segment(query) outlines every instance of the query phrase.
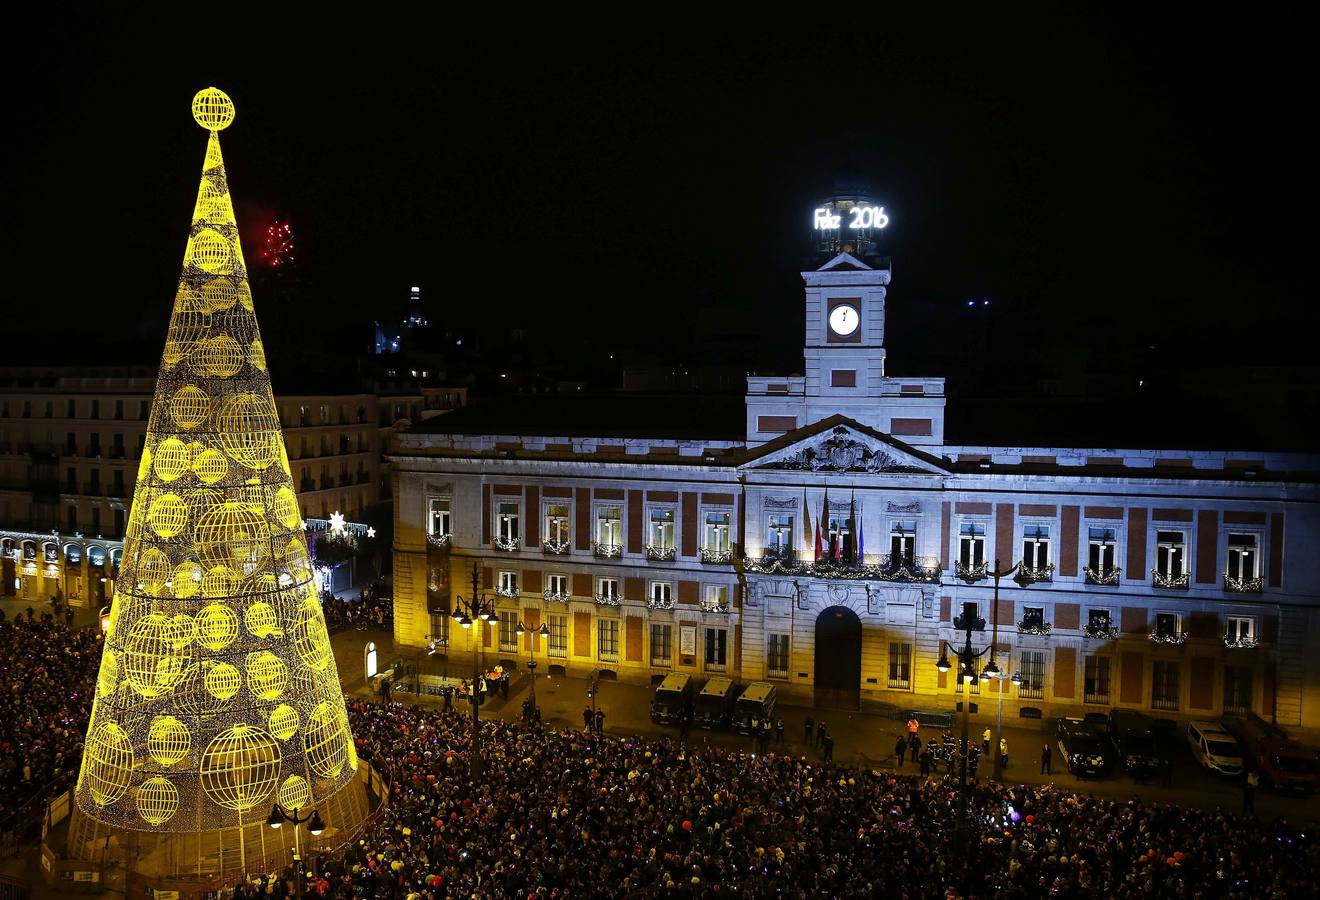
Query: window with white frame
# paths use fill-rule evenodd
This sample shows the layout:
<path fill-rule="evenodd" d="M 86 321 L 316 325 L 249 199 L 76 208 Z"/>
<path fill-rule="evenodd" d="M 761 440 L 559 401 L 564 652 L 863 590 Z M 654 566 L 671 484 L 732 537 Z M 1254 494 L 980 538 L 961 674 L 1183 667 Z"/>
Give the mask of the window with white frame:
<path fill-rule="evenodd" d="M 727 628 L 707 627 L 704 631 L 704 655 L 705 669 L 709 671 L 724 671 L 726 663 L 727 649 Z"/>
<path fill-rule="evenodd" d="M 889 646 L 889 657 L 887 686 L 892 689 L 909 690 L 911 686 L 911 675 L 912 645 L 909 643 L 891 642 Z"/>
<path fill-rule="evenodd" d="M 650 581 L 649 599 L 650 605 L 657 608 L 670 608 L 673 604 L 673 583 L 666 581 Z"/>
<path fill-rule="evenodd" d="M 649 513 L 649 524 L 648 545 L 659 550 L 669 550 L 675 548 L 675 510 L 671 507 L 652 507 Z"/>
<path fill-rule="evenodd" d="M 500 596 L 511 597 L 517 597 L 519 593 L 518 578 L 518 573 L 511 571 L 498 571 L 497 592 Z"/>
<path fill-rule="evenodd" d="M 1036 606 L 1023 606 L 1022 619 L 1019 626 L 1021 630 L 1042 632 L 1046 624 L 1044 607 Z"/>
<path fill-rule="evenodd" d="M 833 511 L 828 515 L 826 531 L 827 542 L 831 555 L 837 552 L 841 556 L 848 552 L 850 545 L 849 540 L 852 530 L 851 518 L 841 512 Z"/>
<path fill-rule="evenodd" d="M 602 506 L 597 508 L 596 515 L 596 543 L 606 546 L 622 546 L 622 512 L 620 506 Z"/>
<path fill-rule="evenodd" d="M 618 578 L 614 577 L 601 577 L 597 579 L 597 593 L 599 598 L 604 600 L 617 601 L 621 600 L 620 593 L 620 582 Z"/>
<path fill-rule="evenodd" d="M 650 623 L 650 658 L 652 667 L 668 667 L 672 665 L 672 625 L 668 623 Z"/>
<path fill-rule="evenodd" d="M 1091 631 L 1102 631 L 1110 629 L 1114 627 L 1111 610 L 1100 608 L 1095 608 L 1087 610 L 1087 629 Z"/>
<path fill-rule="evenodd" d="M 520 504 L 516 501 L 499 501 L 497 511 L 497 534 L 500 540 L 507 543 L 512 543 L 520 540 Z"/>
<path fill-rule="evenodd" d="M 1022 565 L 1030 570 L 1046 570 L 1050 564 L 1050 531 L 1048 526 L 1035 524 L 1023 526 Z"/>
<path fill-rule="evenodd" d="M 781 558 L 788 558 L 792 556 L 794 551 L 794 519 L 793 515 L 775 514 L 768 517 L 766 542 L 766 555 Z"/>
<path fill-rule="evenodd" d="M 1251 533 L 1230 533 L 1228 537 L 1227 556 L 1227 573 L 1229 577 L 1241 581 L 1249 581 L 1258 577 L 1258 535 Z"/>
<path fill-rule="evenodd" d="M 969 570 L 981 567 L 985 564 L 985 524 L 980 522 L 964 522 L 960 525 L 959 546 L 959 562 L 964 568 Z"/>
<path fill-rule="evenodd" d="M 545 540 L 550 543 L 562 545 L 567 545 L 571 542 L 569 505 L 562 503 L 552 503 L 546 505 L 545 528 Z"/>
<path fill-rule="evenodd" d="M 567 654 L 568 641 L 567 637 L 568 633 L 567 616 L 563 614 L 550 614 L 548 618 L 549 634 L 547 646 L 547 656 L 557 658 L 565 658 Z"/>
<path fill-rule="evenodd" d="M 500 652 L 507 653 L 516 653 L 518 648 L 516 630 L 518 622 L 518 613 L 511 611 L 499 611 L 498 616 L 498 624 L 499 646 Z"/>
<path fill-rule="evenodd" d="M 1156 612 L 1154 630 L 1157 637 L 1169 639 L 1177 637 L 1181 631 L 1181 615 L 1177 613 Z"/>
<path fill-rule="evenodd" d="M 552 597 L 565 598 L 569 596 L 569 590 L 568 575 L 560 573 L 551 573 L 546 576 L 546 593 Z"/>
<path fill-rule="evenodd" d="M 704 586 L 704 595 L 701 609 L 708 611 L 727 611 L 729 607 L 729 589 L 727 585 L 708 584 Z"/>
<path fill-rule="evenodd" d="M 896 567 L 902 565 L 908 568 L 915 567 L 916 521 L 893 521 L 890 527 L 890 565 Z"/>
<path fill-rule="evenodd" d="M 1184 532 L 1175 530 L 1158 530 L 1157 535 L 1156 558 L 1156 574 L 1162 579 L 1168 582 L 1176 582 L 1186 574 L 1186 536 Z"/>
<path fill-rule="evenodd" d="M 716 553 L 730 551 L 730 530 L 731 514 L 727 511 L 707 511 L 705 520 L 703 549 Z"/>
<path fill-rule="evenodd" d="M 446 537 L 452 535 L 451 507 L 452 503 L 451 498 L 430 498 L 429 502 L 428 525 L 428 534 L 437 537 Z"/>
<path fill-rule="evenodd" d="M 1115 567 L 1115 555 L 1116 529 L 1111 527 L 1090 527 L 1088 531 L 1089 537 L 1088 562 L 1090 570 L 1099 575 L 1109 575 Z"/>
<path fill-rule="evenodd" d="M 1225 637 L 1228 642 L 1235 643 L 1250 643 L 1255 641 L 1256 635 L 1255 618 L 1250 616 L 1231 616 L 1226 617 L 1226 628 Z"/>
<path fill-rule="evenodd" d="M 604 661 L 617 661 L 619 652 L 619 620 L 609 618 L 599 618 L 597 622 L 598 640 L 598 654 L 600 659 Z"/>
<path fill-rule="evenodd" d="M 772 634 L 767 635 L 767 673 L 770 678 L 787 678 L 789 665 L 789 634 Z"/>
<path fill-rule="evenodd" d="M 1019 654 L 1020 666 L 1019 670 L 1022 678 L 1018 693 L 1020 698 L 1029 699 L 1043 699 L 1044 676 L 1045 672 L 1045 658 L 1046 652 L 1042 650 L 1021 650 Z"/>

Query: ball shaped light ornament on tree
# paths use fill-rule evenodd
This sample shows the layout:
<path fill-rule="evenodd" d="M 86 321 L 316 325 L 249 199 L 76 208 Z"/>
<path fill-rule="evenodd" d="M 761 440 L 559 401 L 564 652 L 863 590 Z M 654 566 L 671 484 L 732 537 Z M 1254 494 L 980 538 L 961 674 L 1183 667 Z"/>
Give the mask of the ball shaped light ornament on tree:
<path fill-rule="evenodd" d="M 269 701 L 279 698 L 285 691 L 288 681 L 288 666 L 270 651 L 260 651 L 248 655 L 246 663 L 249 690 L 260 700 Z"/>
<path fill-rule="evenodd" d="M 193 460 L 193 469 L 199 480 L 208 485 L 214 484 L 223 479 L 228 472 L 229 464 L 224 455 L 213 449 L 202 449 Z"/>
<path fill-rule="evenodd" d="M 304 663 L 316 672 L 322 672 L 329 666 L 331 659 L 330 643 L 319 604 L 316 600 L 309 600 L 299 611 L 293 634 L 294 647 Z"/>
<path fill-rule="evenodd" d="M 236 639 L 239 629 L 238 615 L 226 605 L 213 602 L 203 607 L 196 616 L 197 638 L 199 645 L 208 650 L 217 651 L 225 649 Z"/>
<path fill-rule="evenodd" d="M 278 801 L 281 807 L 288 811 L 295 811 L 305 808 L 310 803 L 310 789 L 307 781 L 303 776 L 293 775 L 285 779 L 278 792 Z"/>
<path fill-rule="evenodd" d="M 188 509 L 181 497 L 173 493 L 167 493 L 156 497 L 151 501 L 148 511 L 148 521 L 152 528 L 160 537 L 168 539 L 182 532 L 187 522 Z"/>
<path fill-rule="evenodd" d="M 188 470 L 190 464 L 191 456 L 187 446 L 179 439 L 171 437 L 160 442 L 155 449 L 153 466 L 156 476 L 166 483 L 176 480 Z"/>
<path fill-rule="evenodd" d="M 120 667 L 118 654 L 107 646 L 103 651 L 97 683 L 97 689 L 101 697 L 110 698 L 118 688 Z"/>
<path fill-rule="evenodd" d="M 341 719 L 338 708 L 330 702 L 322 702 L 317 705 L 309 716 L 304 735 L 305 751 L 310 765 L 317 774 L 331 778 L 338 776 L 345 764 L 344 741 L 349 734 L 346 722 Z"/>
<path fill-rule="evenodd" d="M 246 724 L 240 724 L 229 729 L 212 740 L 203 753 L 200 769 L 200 779 L 204 791 L 211 800 L 222 807 L 240 812 L 246 812 L 266 800 L 275 789 L 281 770 L 281 754 L 277 741 L 265 731 Z"/>
<path fill-rule="evenodd" d="M 203 578 L 203 573 L 200 564 L 193 560 L 185 560 L 176 565 L 172 577 L 172 592 L 176 598 L 188 599 L 198 595 L 200 591 Z"/>
<path fill-rule="evenodd" d="M 163 359 L 170 366 L 174 366 L 191 353 L 206 336 L 210 328 L 211 318 L 206 309 L 206 302 L 200 293 L 190 288 L 181 286 L 176 297 L 175 307 L 165 345 Z"/>
<path fill-rule="evenodd" d="M 160 826 L 173 817 L 179 806 L 179 792 L 175 785 L 162 776 L 153 776 L 147 780 L 137 789 L 135 803 L 139 816 L 150 825 Z"/>
<path fill-rule="evenodd" d="M 171 417 L 177 426 L 185 430 L 193 430 L 206 421 L 210 413 L 211 404 L 209 395 L 196 385 L 186 385 L 174 393 L 168 404 Z"/>
<path fill-rule="evenodd" d="M 301 522 L 300 512 L 296 496 L 289 486 L 282 486 L 277 490 L 274 500 L 274 513 L 278 522 L 286 528 L 295 530 Z"/>
<path fill-rule="evenodd" d="M 218 232 L 209 228 L 202 231 L 189 241 L 185 263 L 213 275 L 232 274 L 234 267 L 232 243 Z"/>
<path fill-rule="evenodd" d="M 217 173 L 203 175 L 199 187 L 197 201 L 194 208 L 193 219 L 195 223 L 202 222 L 217 225 L 236 225 L 232 210 L 232 203 L 223 178 Z"/>
<path fill-rule="evenodd" d="M 195 621 L 193 617 L 185 613 L 181 613 L 171 617 L 171 623 L 174 627 L 171 639 L 173 646 L 177 648 L 185 648 L 195 640 L 197 634 Z"/>
<path fill-rule="evenodd" d="M 268 728 L 273 735 L 281 740 L 287 740 L 296 733 L 301 721 L 297 710 L 286 704 L 282 704 L 271 711 L 268 720 Z"/>
<path fill-rule="evenodd" d="M 170 576 L 171 568 L 168 558 L 164 552 L 154 547 L 148 547 L 141 552 L 136 561 L 133 571 L 136 580 L 148 594 L 155 595 L 159 593 Z"/>
<path fill-rule="evenodd" d="M 249 349 L 248 360 L 254 367 L 260 371 L 266 371 L 267 365 L 263 342 L 258 339 L 252 342 Z"/>
<path fill-rule="evenodd" d="M 191 659 L 191 646 L 181 639 L 179 626 L 170 618 L 158 613 L 152 613 L 134 623 L 125 639 L 123 651 L 123 671 L 133 688 L 143 697 L 152 698 L 165 694 L 181 680 Z"/>
<path fill-rule="evenodd" d="M 215 664 L 205 675 L 204 684 L 207 691 L 220 700 L 228 700 L 236 695 L 242 683 L 242 678 L 237 668 L 229 663 L 220 662 Z"/>
<path fill-rule="evenodd" d="M 191 665 L 179 683 L 170 694 L 170 700 L 174 709 L 205 724 L 217 719 L 227 711 L 231 705 L 232 698 L 220 698 L 210 691 L 207 686 L 207 678 L 218 665 L 228 665 L 209 660 L 203 660 Z"/>
<path fill-rule="evenodd" d="M 237 571 L 227 566 L 216 566 L 209 569 L 203 577 L 201 585 L 201 593 L 203 598 L 208 599 L 230 598 L 236 595 L 241 579 Z"/>
<path fill-rule="evenodd" d="M 191 748 L 191 735 L 187 726 L 174 715 L 161 715 L 152 720 L 148 731 L 147 748 L 149 755 L 161 765 L 172 766 L 186 758 Z"/>
<path fill-rule="evenodd" d="M 201 290 L 208 312 L 213 313 L 221 312 L 234 307 L 238 300 L 238 292 L 234 281 L 227 277 L 217 277 L 208 281 Z"/>
<path fill-rule="evenodd" d="M 263 601 L 258 601 L 249 605 L 244 614 L 244 623 L 249 633 L 258 638 L 263 638 L 282 635 L 283 631 L 274 607 L 270 603 Z"/>
<path fill-rule="evenodd" d="M 195 355 L 198 371 L 206 375 L 224 378 L 232 377 L 241 369 L 245 361 L 245 354 L 239 344 L 227 334 L 220 334 L 206 340 L 198 348 Z"/>
<path fill-rule="evenodd" d="M 204 564 L 211 568 L 222 566 L 230 568 L 242 574 L 252 572 L 266 557 L 269 536 L 265 522 L 240 502 L 226 501 L 202 514 L 193 529 L 194 546 Z"/>
<path fill-rule="evenodd" d="M 271 401 L 251 393 L 242 393 L 229 398 L 216 417 L 222 448 L 235 461 L 257 471 L 263 470 L 278 458 L 280 443 L 279 421 Z"/>
<path fill-rule="evenodd" d="M 83 777 L 95 803 L 99 806 L 106 806 L 123 796 L 131 782 L 134 766 L 134 754 L 131 740 L 121 727 L 111 722 L 104 722 L 96 727 L 87 740 L 83 766 Z"/>
<path fill-rule="evenodd" d="M 192 101 L 192 114 L 198 125 L 210 131 L 219 131 L 225 129 L 234 121 L 235 109 L 232 99 L 223 91 L 214 87 L 209 87 L 197 92 Z"/>

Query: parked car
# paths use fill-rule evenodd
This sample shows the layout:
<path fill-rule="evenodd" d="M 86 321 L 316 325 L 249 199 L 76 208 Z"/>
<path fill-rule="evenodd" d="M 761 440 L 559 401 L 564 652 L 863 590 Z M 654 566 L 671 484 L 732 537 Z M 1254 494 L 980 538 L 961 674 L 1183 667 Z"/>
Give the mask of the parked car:
<path fill-rule="evenodd" d="M 1193 755 L 1202 766 L 1225 775 L 1236 776 L 1242 773 L 1244 765 L 1243 749 L 1237 739 L 1218 723 L 1207 721 L 1193 721 L 1187 725 L 1186 736 Z"/>
<path fill-rule="evenodd" d="M 694 691 L 694 684 L 691 676 L 683 673 L 669 673 L 657 687 L 651 705 L 651 721 L 661 724 L 675 724 L 681 721 L 691 710 Z"/>
<path fill-rule="evenodd" d="M 1102 777 L 1109 771 L 1105 744 L 1097 724 L 1078 718 L 1060 718 L 1056 724 L 1057 747 L 1069 772 L 1080 777 L 1094 776 Z"/>
<path fill-rule="evenodd" d="M 1150 717 L 1138 711 L 1115 709 L 1110 712 L 1105 730 L 1115 766 L 1138 780 L 1156 777 L 1164 754 L 1159 736 Z"/>
<path fill-rule="evenodd" d="M 715 676 L 708 680 L 697 696 L 694 705 L 693 721 L 701 728 L 707 730 L 728 727 L 730 720 L 734 701 L 737 694 L 733 680 L 725 676 Z"/>
<path fill-rule="evenodd" d="M 1239 739 L 1245 751 L 1245 766 L 1259 773 L 1263 786 L 1310 794 L 1320 783 L 1320 763 L 1316 751 L 1292 739 L 1279 727 L 1265 722 L 1255 715 L 1224 717 L 1224 727 Z"/>

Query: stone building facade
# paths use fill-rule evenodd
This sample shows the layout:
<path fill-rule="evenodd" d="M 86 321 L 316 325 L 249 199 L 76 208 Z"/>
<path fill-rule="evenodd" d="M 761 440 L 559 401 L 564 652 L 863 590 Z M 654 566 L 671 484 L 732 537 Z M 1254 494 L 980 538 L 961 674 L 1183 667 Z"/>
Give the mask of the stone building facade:
<path fill-rule="evenodd" d="M 956 677 L 936 671 L 945 641 L 995 647 L 996 662 L 1005 677 L 973 686 L 981 702 L 1002 700 L 1005 717 L 1036 717 L 1126 707 L 1175 718 L 1251 712 L 1286 723 L 1320 727 L 1320 668 L 1310 650 L 1320 638 L 1320 574 L 1308 550 L 1320 531 L 1316 477 L 1320 456 L 1266 452 L 951 445 L 945 442 L 943 379 L 886 375 L 883 331 L 889 264 L 840 254 L 805 278 L 805 375 L 749 377 L 746 399 L 717 424 L 647 398 L 598 398 L 555 417 L 558 401 L 547 398 L 536 413 L 474 407 L 395 436 L 390 454 L 396 495 L 395 560 L 396 638 L 468 659 L 473 647 L 514 664 L 530 655 L 571 672 L 601 671 L 643 682 L 673 670 L 776 682 L 785 694 L 854 709 L 864 700 L 905 708 L 953 706 Z M 479 592 L 494 594 L 499 618 L 464 635 L 447 617 L 455 596 L 471 597 L 473 571 Z M 517 623 L 551 632 L 546 643 L 515 635 Z"/>

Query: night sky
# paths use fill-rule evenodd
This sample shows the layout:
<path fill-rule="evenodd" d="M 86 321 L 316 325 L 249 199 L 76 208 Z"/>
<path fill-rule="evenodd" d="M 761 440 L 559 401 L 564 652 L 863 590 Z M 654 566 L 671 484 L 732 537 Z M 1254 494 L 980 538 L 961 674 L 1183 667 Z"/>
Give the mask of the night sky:
<path fill-rule="evenodd" d="M 825 40 L 676 36 L 570 43 L 452 34 L 436 45 L 380 40 L 360 54 L 339 43 L 287 53 L 272 42 L 263 58 L 217 52 L 166 64 L 117 48 L 102 29 L 46 34 L 52 54 L 10 102 L 11 183 L 17 187 L 16 287 L 59 321 L 11 357 L 24 362 L 157 361 L 206 141 L 187 110 L 196 89 L 213 83 L 234 97 L 238 119 L 222 136 L 241 229 L 252 235 L 276 216 L 289 220 L 297 243 L 295 275 L 282 292 L 256 290 L 257 310 L 274 353 L 300 343 L 351 351 L 366 346 L 372 318 L 421 284 L 433 322 L 495 339 L 514 326 L 570 354 L 698 361 L 706 337 L 732 335 L 729 363 L 763 371 L 801 366 L 800 270 L 813 206 L 841 178 L 868 178 L 892 219 L 880 249 L 894 257 L 888 341 L 891 372 L 932 374 L 957 361 L 970 379 L 1044 376 L 1086 360 L 1122 359 L 1123 374 L 1211 365 L 1291 363 L 1307 352 L 1316 160 L 1313 50 L 1300 23 L 1281 16 L 1253 24 L 1157 23 L 1081 18 L 971 23 L 959 34 L 942 25 L 860 23 Z M 968 298 L 993 302 L 970 312 Z"/>

